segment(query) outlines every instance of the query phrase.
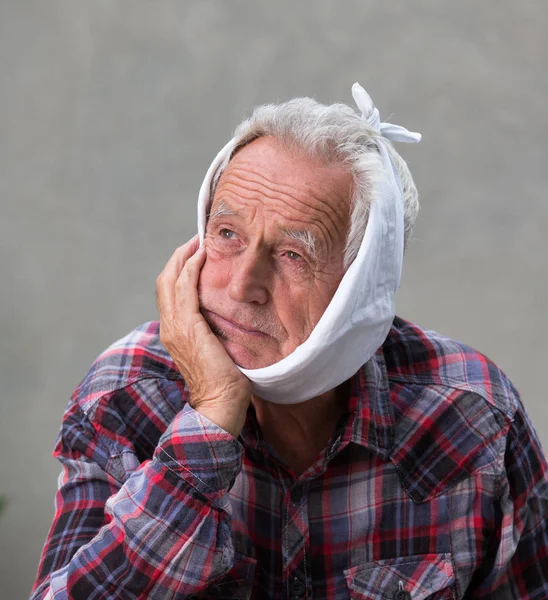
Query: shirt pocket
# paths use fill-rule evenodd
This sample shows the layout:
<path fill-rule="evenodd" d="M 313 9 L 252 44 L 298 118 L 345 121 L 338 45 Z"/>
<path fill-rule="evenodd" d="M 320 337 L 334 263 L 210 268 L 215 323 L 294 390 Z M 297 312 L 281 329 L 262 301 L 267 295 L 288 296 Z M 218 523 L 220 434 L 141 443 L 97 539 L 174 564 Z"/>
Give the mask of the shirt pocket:
<path fill-rule="evenodd" d="M 189 600 L 250 600 L 253 587 L 255 570 L 257 562 L 254 558 L 239 556 L 228 573 L 219 580 L 213 583 L 204 591 L 191 595 Z"/>
<path fill-rule="evenodd" d="M 376 561 L 353 567 L 344 571 L 351 600 L 455 600 L 453 587 L 455 580 L 452 562 L 450 554 L 426 554 Z"/>

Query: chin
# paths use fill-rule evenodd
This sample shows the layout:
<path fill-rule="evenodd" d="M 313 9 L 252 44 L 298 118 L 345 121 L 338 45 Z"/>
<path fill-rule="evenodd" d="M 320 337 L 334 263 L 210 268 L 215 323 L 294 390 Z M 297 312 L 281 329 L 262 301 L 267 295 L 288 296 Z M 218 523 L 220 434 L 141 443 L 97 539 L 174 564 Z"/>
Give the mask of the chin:
<path fill-rule="evenodd" d="M 278 362 L 279 358 L 271 357 L 260 355 L 248 348 L 247 348 L 240 344 L 224 339 L 220 339 L 221 342 L 228 354 L 235 364 L 244 369 L 252 370 L 266 367 Z"/>

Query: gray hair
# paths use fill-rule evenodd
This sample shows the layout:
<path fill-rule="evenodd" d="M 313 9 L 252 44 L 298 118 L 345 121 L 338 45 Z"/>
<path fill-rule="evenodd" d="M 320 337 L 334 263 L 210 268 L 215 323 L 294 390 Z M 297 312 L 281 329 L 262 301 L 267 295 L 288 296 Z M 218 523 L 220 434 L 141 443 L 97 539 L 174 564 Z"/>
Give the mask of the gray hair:
<path fill-rule="evenodd" d="M 213 183 L 211 199 L 220 176 L 232 156 L 242 147 L 263 136 L 272 136 L 291 149 L 297 149 L 314 158 L 343 166 L 351 172 L 353 179 L 352 193 L 350 200 L 350 223 L 345 247 L 344 264 L 346 269 L 356 257 L 366 228 L 371 200 L 375 197 L 376 188 L 383 177 L 383 166 L 379 151 L 379 143 L 384 145 L 398 173 L 403 192 L 404 214 L 404 247 L 406 248 L 419 210 L 418 193 L 408 166 L 389 141 L 371 127 L 350 107 L 344 104 L 324 105 L 311 98 L 297 98 L 280 104 L 268 104 L 257 107 L 249 118 L 243 121 L 236 129 L 234 135 L 236 146 L 230 157 L 219 170 Z"/>

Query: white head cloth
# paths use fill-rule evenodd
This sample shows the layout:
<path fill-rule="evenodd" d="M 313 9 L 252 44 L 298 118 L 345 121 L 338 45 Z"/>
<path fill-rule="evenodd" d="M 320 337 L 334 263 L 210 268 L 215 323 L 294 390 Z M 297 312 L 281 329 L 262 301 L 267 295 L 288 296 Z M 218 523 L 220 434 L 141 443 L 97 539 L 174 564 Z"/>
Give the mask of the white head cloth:
<path fill-rule="evenodd" d="M 357 256 L 344 275 L 330 303 L 307 340 L 281 361 L 260 369 L 240 369 L 252 382 L 254 393 L 264 399 L 278 404 L 292 404 L 307 400 L 335 388 L 352 376 L 370 359 L 385 340 L 395 315 L 394 296 L 400 282 L 403 258 L 404 230 L 402 193 L 398 174 L 388 155 L 385 145 L 381 143 L 379 149 L 384 168 L 384 176 L 378 188 L 378 196 L 372 199 L 367 227 Z M 385 138 L 394 141 L 412 143 L 420 141 L 421 136 L 397 125 L 381 122 L 379 114 L 368 93 L 356 82 L 352 88 L 353 97 L 365 121 Z M 218 154 L 209 168 L 200 190 L 198 202 L 198 232 L 201 245 L 205 238 L 206 216 L 213 182 L 227 163 L 237 143 L 233 138 Z"/>

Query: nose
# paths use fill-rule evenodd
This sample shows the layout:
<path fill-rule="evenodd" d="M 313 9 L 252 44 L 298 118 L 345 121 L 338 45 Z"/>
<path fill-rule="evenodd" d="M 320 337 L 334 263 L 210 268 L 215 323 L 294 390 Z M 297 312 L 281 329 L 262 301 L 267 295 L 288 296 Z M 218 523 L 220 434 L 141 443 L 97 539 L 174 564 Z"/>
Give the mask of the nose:
<path fill-rule="evenodd" d="M 236 256 L 232 261 L 231 270 L 230 282 L 228 286 L 228 294 L 231 299 L 239 302 L 263 304 L 267 302 L 269 296 L 268 285 L 270 267 L 268 258 L 264 256 L 256 249 L 249 247 L 247 249 Z"/>

